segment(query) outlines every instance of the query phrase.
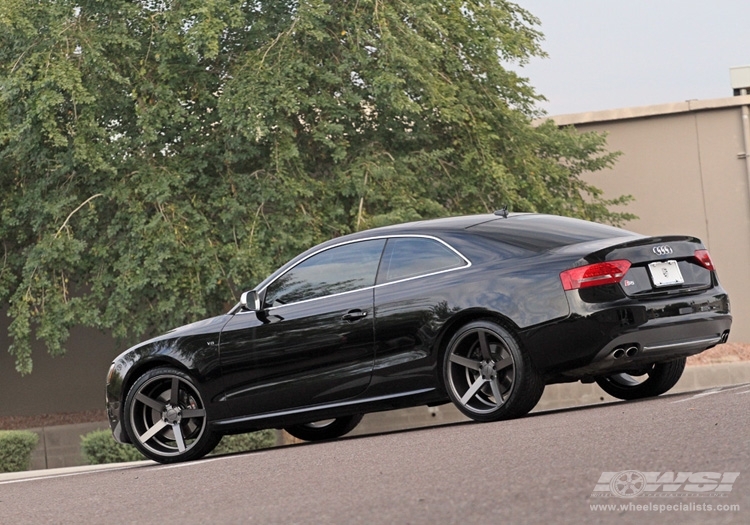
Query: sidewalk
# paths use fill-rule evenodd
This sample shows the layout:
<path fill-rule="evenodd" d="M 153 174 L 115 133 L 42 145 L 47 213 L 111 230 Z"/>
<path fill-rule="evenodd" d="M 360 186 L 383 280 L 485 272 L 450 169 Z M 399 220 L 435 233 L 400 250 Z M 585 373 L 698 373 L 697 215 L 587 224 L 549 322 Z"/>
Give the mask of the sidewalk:
<path fill-rule="evenodd" d="M 154 463 L 150 461 L 104 465 L 80 465 L 80 436 L 92 430 L 107 427 L 107 422 L 75 425 L 65 425 L 32 430 L 39 432 L 42 438 L 34 454 L 30 471 L 0 474 L 0 482 L 47 476 L 67 476 L 99 469 L 126 468 Z M 368 414 L 350 436 L 360 435 L 468 421 L 454 406 L 446 404 L 438 407 L 420 407 Z M 701 390 L 737 384 L 750 383 L 750 361 L 687 367 L 681 379 L 669 394 Z M 608 403 L 618 401 L 606 394 L 595 384 L 568 383 L 548 386 L 534 412 L 579 406 Z"/>

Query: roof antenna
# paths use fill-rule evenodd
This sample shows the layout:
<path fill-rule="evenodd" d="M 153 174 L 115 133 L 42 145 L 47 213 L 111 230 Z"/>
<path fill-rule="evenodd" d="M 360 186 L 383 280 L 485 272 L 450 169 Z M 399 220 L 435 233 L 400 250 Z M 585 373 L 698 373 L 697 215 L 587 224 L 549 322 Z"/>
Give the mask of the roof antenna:
<path fill-rule="evenodd" d="M 508 205 L 506 204 L 499 210 L 494 211 L 494 215 L 500 216 L 503 218 L 507 218 L 508 216 Z"/>

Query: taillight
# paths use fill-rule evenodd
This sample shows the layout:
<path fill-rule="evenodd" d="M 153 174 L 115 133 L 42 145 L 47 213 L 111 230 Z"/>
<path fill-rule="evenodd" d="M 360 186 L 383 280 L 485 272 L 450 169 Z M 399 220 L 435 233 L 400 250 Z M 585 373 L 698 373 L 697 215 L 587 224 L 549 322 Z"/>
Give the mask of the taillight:
<path fill-rule="evenodd" d="M 695 250 L 694 256 L 703 267 L 713 272 L 715 269 L 708 251 L 704 249 L 700 250 Z"/>
<path fill-rule="evenodd" d="M 632 264 L 626 260 L 614 260 L 570 269 L 562 272 L 560 276 L 563 286 L 566 291 L 603 285 L 620 283 Z"/>

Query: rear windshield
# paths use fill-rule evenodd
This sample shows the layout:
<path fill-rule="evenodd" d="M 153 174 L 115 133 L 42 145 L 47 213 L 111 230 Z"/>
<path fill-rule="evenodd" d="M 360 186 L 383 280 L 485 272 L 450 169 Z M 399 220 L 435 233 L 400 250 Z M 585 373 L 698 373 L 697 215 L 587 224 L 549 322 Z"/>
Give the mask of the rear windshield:
<path fill-rule="evenodd" d="M 537 252 L 549 250 L 573 244 L 610 238 L 635 236 L 635 233 L 619 228 L 577 219 L 546 215 L 528 214 L 530 215 L 516 215 L 505 219 L 501 218 L 470 227 L 469 231 L 516 247 Z"/>

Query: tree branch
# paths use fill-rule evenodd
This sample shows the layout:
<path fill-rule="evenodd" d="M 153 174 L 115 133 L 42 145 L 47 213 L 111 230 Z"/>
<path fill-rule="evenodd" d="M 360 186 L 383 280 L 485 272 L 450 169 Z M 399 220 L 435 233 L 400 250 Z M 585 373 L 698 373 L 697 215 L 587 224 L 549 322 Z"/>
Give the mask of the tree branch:
<path fill-rule="evenodd" d="M 60 234 L 74 214 L 87 204 L 97 197 L 104 196 L 100 193 L 92 196 L 87 199 L 69 214 L 54 236 L 56 239 Z"/>

